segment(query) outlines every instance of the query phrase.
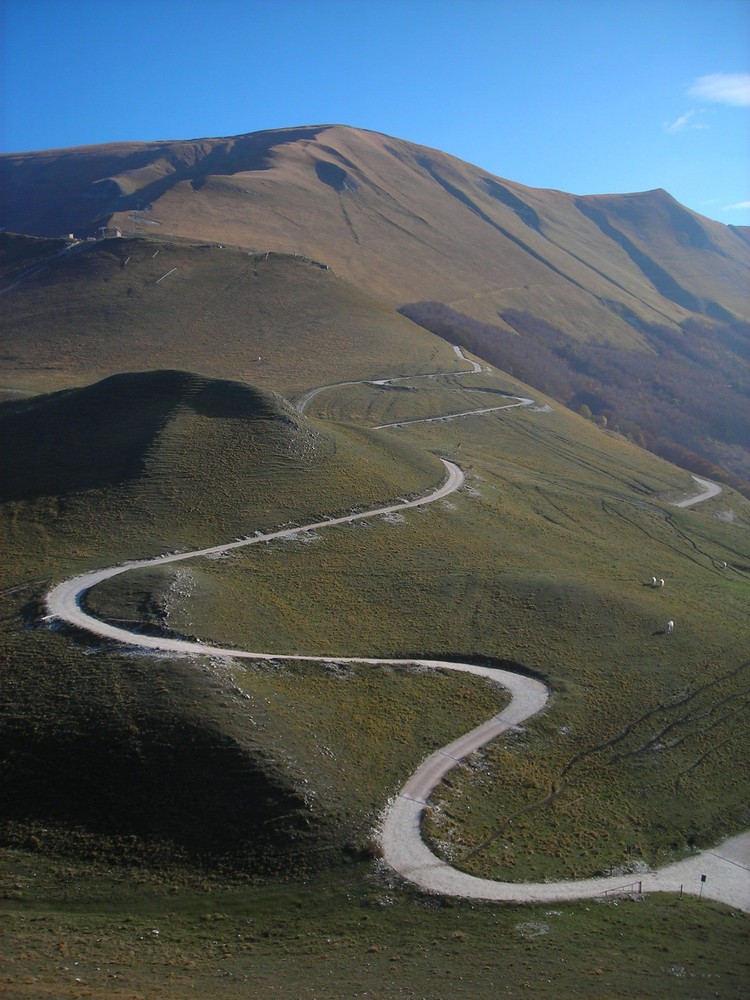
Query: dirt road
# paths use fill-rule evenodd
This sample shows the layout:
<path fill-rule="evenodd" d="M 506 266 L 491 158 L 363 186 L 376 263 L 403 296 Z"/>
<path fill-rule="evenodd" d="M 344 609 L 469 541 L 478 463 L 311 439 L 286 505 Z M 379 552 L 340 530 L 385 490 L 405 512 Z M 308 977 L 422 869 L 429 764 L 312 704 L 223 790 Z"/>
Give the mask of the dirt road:
<path fill-rule="evenodd" d="M 590 898 L 618 890 L 683 892 L 709 897 L 750 912 L 750 832 L 727 840 L 717 847 L 656 871 L 608 878 L 542 883 L 506 883 L 477 878 L 455 869 L 432 854 L 421 838 L 421 818 L 432 791 L 452 767 L 482 746 L 545 708 L 549 690 L 537 679 L 488 667 L 442 661 L 352 657 L 282 656 L 275 652 L 251 652 L 166 637 L 139 635 L 94 618 L 81 607 L 85 594 L 100 582 L 130 570 L 208 556 L 297 534 L 423 506 L 444 498 L 464 486 L 464 475 L 459 467 L 443 459 L 447 474 L 445 482 L 426 496 L 355 514 L 259 535 L 195 551 L 169 554 L 87 573 L 60 583 L 46 595 L 48 616 L 102 637 L 135 647 L 164 652 L 241 659 L 279 658 L 304 661 L 394 665 L 417 664 L 430 669 L 453 670 L 486 677 L 511 692 L 511 703 L 496 716 L 428 757 L 387 807 L 380 833 L 385 861 L 400 875 L 429 891 L 470 898 L 524 902 Z M 696 496 L 680 502 L 677 506 L 688 507 L 721 491 L 716 485 L 694 477 L 705 489 Z M 302 411 L 315 395 L 313 391 L 297 404 Z"/>
<path fill-rule="evenodd" d="M 703 486 L 703 490 L 697 494 L 675 503 L 672 505 L 680 508 L 686 508 L 691 507 L 699 503 L 718 495 L 722 492 L 722 487 L 715 483 L 694 475 L 692 477 L 694 481 Z"/>

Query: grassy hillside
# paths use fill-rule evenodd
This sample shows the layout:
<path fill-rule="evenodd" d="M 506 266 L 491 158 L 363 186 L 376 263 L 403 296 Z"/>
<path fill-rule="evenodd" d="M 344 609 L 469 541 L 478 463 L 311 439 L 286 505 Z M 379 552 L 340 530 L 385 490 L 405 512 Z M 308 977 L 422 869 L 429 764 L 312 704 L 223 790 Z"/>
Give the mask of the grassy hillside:
<path fill-rule="evenodd" d="M 664 191 L 588 196 L 524 187 L 440 152 L 377 133 L 324 125 L 186 142 L 118 145 L 0 157 L 0 184 L 11 196 L 0 208 L 0 221 L 8 228 L 45 236 L 92 234 L 107 223 L 128 235 L 163 240 L 201 240 L 322 261 L 387 308 L 362 322 L 331 275 L 317 282 L 350 320 L 345 335 L 310 336 L 311 354 L 326 359 L 355 327 L 364 344 L 386 349 L 363 358 L 369 373 L 399 353 L 396 341 L 415 343 L 405 327 L 392 327 L 386 309 L 398 309 L 419 323 L 446 336 L 577 410 L 583 406 L 653 451 L 696 472 L 717 475 L 748 492 L 750 461 L 741 418 L 748 405 L 750 247 L 744 230 L 716 223 L 684 208 Z M 234 276 L 203 295 L 203 277 L 180 264 L 176 273 L 136 302 L 87 303 L 41 365 L 89 365 L 81 382 L 115 370 L 81 358 L 78 326 L 89 325 L 89 348 L 106 362 L 111 355 L 107 345 L 121 314 L 125 340 L 136 335 L 123 368 L 179 366 L 223 376 L 241 376 L 286 392 L 300 386 L 281 359 L 287 326 L 307 331 L 305 316 L 319 316 L 325 328 L 337 327 L 317 298 L 290 292 L 257 311 L 238 292 Z M 50 297 L 46 306 L 21 298 L 18 312 L 0 310 L 13 334 L 12 356 L 26 357 L 26 346 L 70 312 L 69 300 Z M 153 327 L 171 294 L 183 297 L 191 319 L 177 322 L 181 336 L 170 339 L 171 320 Z M 225 327 L 235 370 L 219 370 L 217 360 L 226 356 L 212 334 Z M 222 309 L 230 288 L 245 324 Z M 123 286 L 124 295 L 139 296 L 141 277 Z M 154 282 L 178 262 L 161 259 L 165 269 L 145 279 Z M 256 378 L 254 359 L 260 355 L 268 369 Z M 159 344 L 182 359 L 165 358 Z M 381 340 L 384 325 L 393 335 Z"/>
<path fill-rule="evenodd" d="M 704 900 L 658 898 L 546 906 L 501 906 L 440 900 L 398 888 L 359 865 L 307 879 L 304 884 L 234 885 L 214 887 L 175 877 L 165 883 L 129 878 L 103 866 L 70 864 L 56 868 L 34 856 L 13 853 L 14 877 L 2 881 L 6 959 L 3 986 L 9 996 L 29 998 L 87 996 L 168 1000 L 277 996 L 292 999 L 310 995 L 347 998 L 365 994 L 388 1000 L 410 995 L 441 1000 L 448 995 L 466 1000 L 499 993 L 515 1000 L 530 996 L 551 1000 L 564 996 L 684 1000 L 684 996 L 741 1000 L 747 995 L 746 917 Z"/>
<path fill-rule="evenodd" d="M 409 656 L 476 656 L 516 662 L 547 677 L 557 693 L 553 711 L 535 726 L 548 735 L 519 761 L 518 788 L 507 796 L 519 809 L 536 802 L 564 778 L 569 791 L 546 809 L 554 814 L 584 786 L 587 805 L 557 874 L 623 863 L 635 843 L 646 858 L 710 839 L 744 822 L 744 784 L 720 776 L 744 772 L 741 720 L 747 641 L 748 505 L 727 495 L 696 511 L 678 511 L 667 503 L 693 488 L 686 474 L 561 409 L 519 408 L 377 432 L 303 418 L 278 396 L 247 386 L 172 371 L 114 376 L 94 386 L 3 404 L 4 525 L 9 544 L 4 580 L 15 638 L 6 646 L 10 663 L 43 582 L 86 567 L 216 542 L 290 522 L 303 523 L 423 490 L 442 478 L 433 451 L 458 459 L 469 473 L 469 488 L 454 499 L 407 515 L 333 529 L 217 559 L 130 573 L 105 582 L 88 597 L 91 607 L 107 617 L 273 653 Z M 384 764 L 372 786 L 358 778 L 353 789 L 341 762 L 378 757 L 377 747 L 404 743 L 412 761 L 437 738 L 403 709 L 413 677 L 392 674 L 373 687 L 368 672 L 349 671 L 343 688 L 338 673 L 298 667 L 290 672 L 237 666 L 223 673 L 224 697 L 266 717 L 271 750 L 347 801 L 349 815 L 363 837 L 406 764 Z M 332 388 L 312 401 L 317 411 L 373 425 L 507 403 L 526 387 L 493 374 Z M 436 720 L 465 703 L 470 716 L 498 700 L 481 686 L 445 680 L 428 686 Z M 628 795 L 658 727 L 676 724 L 680 752 L 662 754 L 661 776 L 650 778 L 635 810 Z M 44 630 L 25 637 L 34 649 L 12 667 L 19 697 L 30 717 L 35 673 L 18 664 L 38 661 L 47 645 L 67 646 Z M 549 852 L 534 849 L 541 825 L 535 820 L 517 860 L 519 875 L 534 874 L 534 856 L 547 872 Z M 570 733 L 581 732 L 592 752 L 573 780 L 568 774 Z M 596 751 L 627 730 L 647 712 L 612 760 Z M 498 819 L 489 814 L 475 831 L 462 827 L 469 852 Z M 613 834 L 591 842 L 588 829 L 614 823 Z M 669 581 L 662 592 L 643 585 L 655 572 Z M 668 616 L 679 624 L 667 641 L 658 632 Z M 682 711 L 684 697 L 700 709 L 695 719 Z M 715 712 L 708 736 L 698 723 Z M 41 715 L 54 718 L 55 693 Z M 708 752 L 717 735 L 723 752 Z M 712 796 L 700 792 L 709 775 Z"/>
<path fill-rule="evenodd" d="M 42 625 L 38 600 L 50 583 L 84 568 L 230 538 L 423 491 L 443 477 L 437 453 L 457 459 L 468 473 L 467 488 L 447 501 L 391 519 L 344 526 L 216 559 L 116 577 L 89 594 L 91 607 L 112 618 L 281 654 L 285 652 L 468 656 L 515 662 L 548 678 L 554 691 L 550 708 L 524 732 L 475 758 L 439 791 L 425 829 L 439 850 L 475 871 L 519 878 L 588 871 L 673 856 L 748 823 L 744 718 L 749 515 L 747 503 L 730 492 L 691 512 L 668 506 L 695 488 L 690 476 L 570 413 L 544 405 L 375 432 L 368 426 L 493 405 L 529 388 L 497 373 L 341 387 L 316 395 L 305 418 L 267 390 L 177 371 L 121 374 L 96 384 L 0 405 L 4 467 L 12 468 L 1 509 L 7 553 L 2 588 L 2 783 L 5 946 L 11 995 L 60 995 L 86 989 L 106 995 L 232 996 L 238 981 L 291 997 L 336 975 L 341 995 L 363 990 L 445 996 L 445 976 L 456 977 L 455 995 L 474 996 L 502 978 L 509 995 L 606 991 L 611 996 L 681 994 L 684 976 L 740 997 L 747 974 L 739 944 L 743 924 L 720 907 L 654 899 L 638 906 L 567 905 L 554 911 L 437 902 L 394 883 L 375 864 L 351 863 L 369 852 L 378 812 L 420 759 L 500 708 L 504 697 L 484 683 L 412 671 L 286 664 L 278 657 L 251 666 L 138 655 Z M 643 585 L 655 572 L 668 580 L 661 591 Z M 667 616 L 678 623 L 674 637 L 658 635 Z M 504 835 L 465 861 L 500 826 Z M 562 790 L 553 804 L 544 801 L 554 783 Z"/>
<path fill-rule="evenodd" d="M 198 371 L 211 377 L 240 379 L 290 395 L 329 381 L 458 368 L 452 349 L 310 259 L 234 249 L 134 239 L 82 244 L 61 254 L 66 244 L 0 234 L 1 285 L 10 290 L 0 296 L 0 326 L 3 331 L 0 383 L 8 396 L 19 391 L 41 391 L 90 382 L 116 372 L 176 368 Z"/>
<path fill-rule="evenodd" d="M 450 857 L 466 855 L 515 813 L 533 806 L 542 812 L 514 828 L 512 852 L 503 854 L 501 870 L 483 853 L 471 870 L 534 878 L 595 872 L 631 862 L 633 850 L 649 864 L 747 823 L 743 718 L 747 687 L 748 505 L 735 496 L 712 501 L 714 514 L 669 507 L 692 486 L 688 476 L 562 410 L 512 409 L 477 417 L 406 425 L 383 433 L 387 440 L 416 442 L 459 459 L 469 472 L 469 488 L 451 501 L 399 517 L 346 526 L 238 552 L 224 559 L 139 571 L 104 582 L 90 597 L 90 607 L 107 618 L 134 620 L 147 608 L 153 625 L 251 649 L 276 652 L 352 655 L 489 657 L 517 662 L 547 677 L 555 693 L 553 707 L 529 728 L 536 734 L 533 752 L 513 746 L 484 754 L 475 771 L 449 780 L 457 800 L 435 812 L 436 839 L 450 842 Z M 395 387 L 347 386 L 317 397 L 313 405 L 330 412 L 334 403 L 372 421 L 424 418 L 426 412 L 455 412 L 487 405 L 488 392 L 519 387 L 485 375 L 471 377 L 461 389 L 457 379 L 418 380 Z M 358 725 L 326 739 L 337 761 L 356 762 L 363 751 L 362 733 L 382 732 L 393 709 L 373 721 L 352 699 L 347 706 Z M 312 725 L 296 725 L 300 759 L 321 758 L 318 716 Z M 310 705 L 295 668 L 273 697 Z M 237 664 L 230 673 L 236 685 L 255 697 L 258 671 Z M 501 777 L 507 800 L 499 809 L 486 793 Z M 661 625 L 670 616 L 679 623 L 675 636 L 663 637 Z M 655 571 L 669 581 L 662 591 L 646 585 Z M 551 789 L 565 787 L 553 802 L 544 802 Z M 394 709 L 400 722 L 408 709 Z"/>
<path fill-rule="evenodd" d="M 444 475 L 438 461 L 399 442 L 378 441 L 364 431 L 314 427 L 279 397 L 252 387 L 174 371 L 115 376 L 95 385 L 1 405 L 2 466 L 7 470 L 0 511 L 7 554 L 3 570 L 3 790 L 5 834 L 15 841 L 31 835 L 58 850 L 76 829 L 85 842 L 104 836 L 96 851 L 122 850 L 122 838 L 133 835 L 161 856 L 159 843 L 173 842 L 190 855 L 232 856 L 232 864 L 269 867 L 275 850 L 290 864 L 289 848 L 273 817 L 326 854 L 369 838 L 369 825 L 348 801 L 335 838 L 327 825 L 338 810 L 330 804 L 310 818 L 304 791 L 304 757 L 287 774 L 288 753 L 273 734 L 288 727 L 285 704 L 261 699 L 249 718 L 226 674 L 182 661 L 148 663 L 35 626 L 38 598 L 49 583 L 83 567 L 232 538 L 264 526 L 346 512 L 354 500 L 369 505 L 436 484 Z M 378 780 L 390 785 L 419 761 L 426 739 L 415 718 L 405 734 L 404 759 L 390 760 Z M 380 698 L 400 698 L 417 680 L 399 676 L 392 678 L 393 694 L 363 686 L 360 696 L 364 710 L 373 715 Z M 460 684 L 449 678 L 434 694 L 433 715 L 445 714 L 446 739 L 457 723 L 445 709 Z M 468 725 L 499 703 L 499 695 L 478 687 L 467 704 Z M 318 864 L 312 848 L 291 852 L 302 864 Z M 381 808 L 380 795 L 369 792 L 366 815 L 372 816 Z M 238 794 L 247 807 L 227 820 Z"/>

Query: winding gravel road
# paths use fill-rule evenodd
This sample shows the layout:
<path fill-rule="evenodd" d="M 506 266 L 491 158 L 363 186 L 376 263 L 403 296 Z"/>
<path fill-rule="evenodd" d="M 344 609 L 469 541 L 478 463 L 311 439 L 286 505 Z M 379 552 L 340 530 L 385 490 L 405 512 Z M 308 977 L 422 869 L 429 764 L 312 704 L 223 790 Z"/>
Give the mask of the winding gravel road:
<path fill-rule="evenodd" d="M 692 475 L 693 480 L 703 487 L 703 490 L 699 493 L 681 501 L 672 504 L 679 508 L 686 508 L 691 507 L 699 503 L 718 495 L 722 492 L 722 487 L 706 479 Z"/>
<path fill-rule="evenodd" d="M 190 641 L 151 636 L 139 635 L 96 618 L 83 609 L 82 604 L 87 592 L 103 581 L 132 570 L 156 566 L 224 553 L 237 549 L 288 537 L 301 533 L 388 514 L 433 503 L 453 493 L 464 484 L 464 474 L 458 466 L 446 460 L 442 460 L 448 476 L 441 486 L 427 495 L 411 500 L 405 500 L 368 511 L 262 534 L 207 548 L 187 552 L 169 553 L 149 559 L 129 562 L 116 566 L 93 571 L 70 578 L 54 587 L 45 598 L 49 617 L 62 621 L 96 635 L 139 647 L 164 651 L 263 659 L 277 656 L 273 653 L 253 653 L 216 647 Z M 298 656 L 285 658 L 334 662 L 343 662 L 342 658 L 330 658 Z M 346 662 L 389 662 L 381 660 L 360 659 Z"/>
<path fill-rule="evenodd" d="M 497 715 L 427 758 L 387 806 L 380 833 L 384 859 L 398 874 L 429 891 L 468 898 L 522 902 L 592 898 L 613 891 L 664 891 L 700 894 L 750 912 L 750 832 L 730 839 L 711 850 L 653 872 L 594 879 L 540 883 L 507 883 L 477 878 L 462 872 L 437 858 L 421 840 L 421 819 L 430 794 L 451 768 L 488 742 L 544 709 L 549 691 L 540 680 L 498 669 L 445 661 L 347 657 L 326 657 L 243 651 L 186 640 L 136 634 L 93 617 L 82 606 L 87 592 L 102 581 L 129 571 L 217 554 L 298 534 L 423 506 L 444 498 L 464 486 L 464 474 L 458 466 L 443 459 L 447 475 L 442 485 L 427 495 L 367 511 L 259 535 L 195 551 L 169 554 L 78 575 L 57 585 L 45 597 L 50 617 L 104 638 L 146 650 L 237 659 L 283 659 L 329 663 L 353 663 L 379 665 L 418 665 L 430 669 L 453 670 L 486 677 L 511 693 L 511 703 Z M 677 504 L 684 508 L 716 494 L 721 488 L 704 480 L 698 480 L 705 489 L 697 496 Z M 319 391 L 327 386 L 307 394 L 297 405 L 302 412 Z M 482 369 L 476 362 L 471 362 L 473 372 Z M 513 405 L 532 403 L 526 399 Z"/>
<path fill-rule="evenodd" d="M 457 357 L 471 365 L 471 369 L 464 369 L 452 372 L 441 372 L 422 374 L 390 377 L 339 382 L 318 387 L 308 392 L 297 401 L 296 406 L 298 412 L 305 413 L 313 399 L 326 390 L 354 385 L 365 385 L 384 386 L 404 381 L 411 381 L 415 379 L 434 379 L 447 376 L 477 374 L 482 372 L 482 366 L 477 362 L 465 357 L 460 347 L 454 346 L 454 351 Z"/>

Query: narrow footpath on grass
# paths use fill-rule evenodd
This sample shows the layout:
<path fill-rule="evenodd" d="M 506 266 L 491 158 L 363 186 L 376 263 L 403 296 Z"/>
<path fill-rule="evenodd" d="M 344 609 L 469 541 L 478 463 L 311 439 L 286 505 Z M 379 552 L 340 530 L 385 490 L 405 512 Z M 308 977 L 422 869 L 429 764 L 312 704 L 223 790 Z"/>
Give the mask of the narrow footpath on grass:
<path fill-rule="evenodd" d="M 458 465 L 443 459 L 447 479 L 428 495 L 363 512 L 255 536 L 195 551 L 167 554 L 75 576 L 55 586 L 46 596 L 48 619 L 63 622 L 94 635 L 145 650 L 172 653 L 242 659 L 279 659 L 323 663 L 349 663 L 379 665 L 416 665 L 430 669 L 458 671 L 484 677 L 509 691 L 512 701 L 503 711 L 427 758 L 387 806 L 379 835 L 385 862 L 399 875 L 428 891 L 457 897 L 514 902 L 556 901 L 599 897 L 611 893 L 673 892 L 703 895 L 750 913 L 750 831 L 727 840 L 716 847 L 654 871 L 629 875 L 542 883 L 509 883 L 483 879 L 464 873 L 436 857 L 421 838 L 421 820 L 431 792 L 458 763 L 494 739 L 543 710 L 550 694 L 546 686 L 535 678 L 495 668 L 437 660 L 307 656 L 236 650 L 194 641 L 155 636 L 139 635 L 96 618 L 83 609 L 86 593 L 108 578 L 133 570 L 213 555 L 310 531 L 432 504 L 464 486 L 464 475 Z M 676 505 L 688 507 L 722 491 L 713 483 L 695 478 L 703 488 L 701 493 Z M 328 386 L 307 394 L 297 405 L 301 412 L 317 394 Z M 472 371 L 451 374 L 471 374 L 482 368 L 472 361 Z M 524 399 L 520 405 L 533 403 Z"/>

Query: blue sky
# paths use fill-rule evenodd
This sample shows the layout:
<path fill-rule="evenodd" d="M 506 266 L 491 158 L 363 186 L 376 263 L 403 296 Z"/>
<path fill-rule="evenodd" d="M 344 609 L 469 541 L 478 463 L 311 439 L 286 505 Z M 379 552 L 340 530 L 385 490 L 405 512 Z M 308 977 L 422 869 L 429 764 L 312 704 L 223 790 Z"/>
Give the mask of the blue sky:
<path fill-rule="evenodd" d="M 0 151 L 13 152 L 119 141 L 223 136 L 294 125 L 338 123 L 374 130 L 449 152 L 500 176 L 536 187 L 550 187 L 581 194 L 665 188 L 688 208 L 727 223 L 750 225 L 750 0 L 304 0 L 0 0 L 1 71 L 0 86 Z"/>

